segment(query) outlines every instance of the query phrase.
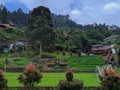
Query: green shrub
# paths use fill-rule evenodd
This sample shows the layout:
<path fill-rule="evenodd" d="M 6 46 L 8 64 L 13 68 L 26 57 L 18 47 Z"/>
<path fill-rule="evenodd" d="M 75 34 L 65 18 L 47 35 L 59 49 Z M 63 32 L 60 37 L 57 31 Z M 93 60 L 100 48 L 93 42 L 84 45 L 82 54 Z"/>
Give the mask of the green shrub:
<path fill-rule="evenodd" d="M 67 66 L 67 63 L 66 62 L 63 62 L 59 63 L 59 66 Z"/>
<path fill-rule="evenodd" d="M 83 82 L 79 80 L 68 81 L 66 80 L 60 80 L 59 85 L 59 90 L 82 90 L 83 88 Z"/>
<path fill-rule="evenodd" d="M 65 75 L 66 75 L 66 79 L 68 80 L 60 80 L 58 85 L 59 89 L 60 90 L 82 90 L 83 88 L 83 81 L 77 80 L 73 80 L 73 73 L 71 69 L 72 68 L 68 68 Z"/>
<path fill-rule="evenodd" d="M 42 58 L 55 58 L 56 56 L 46 53 L 42 53 Z"/>
<path fill-rule="evenodd" d="M 23 73 L 19 75 L 18 79 L 20 83 L 21 83 L 25 86 L 34 86 L 34 85 L 39 83 L 40 82 L 42 77 L 41 73 L 37 70 L 33 64 L 29 64 L 31 65 L 28 65 L 26 69 Z"/>
<path fill-rule="evenodd" d="M 57 44 L 55 46 L 56 50 L 62 51 L 62 50 L 66 48 L 66 46 L 65 45 Z"/>
<path fill-rule="evenodd" d="M 64 49 L 62 53 L 63 53 L 63 57 L 64 56 L 66 55 L 66 51 Z"/>
<path fill-rule="evenodd" d="M 26 59 L 25 61 L 23 60 L 19 61 L 14 61 L 14 64 L 21 65 L 27 65 L 28 63 L 28 61 Z"/>
<path fill-rule="evenodd" d="M 1 62 L 0 60 L 0 68 L 4 68 L 4 62 Z"/>
<path fill-rule="evenodd" d="M 7 86 L 8 88 L 7 84 L 7 80 L 4 76 L 3 74 L 3 70 L 0 70 L 0 90 L 6 90 Z"/>
<path fill-rule="evenodd" d="M 110 76 L 106 76 L 102 82 L 102 87 L 106 88 L 108 90 L 119 90 L 120 88 L 120 77 L 114 76 L 112 75 L 108 75 Z"/>
<path fill-rule="evenodd" d="M 67 81 L 72 81 L 73 79 L 73 73 L 71 69 L 72 68 L 68 68 L 66 72 L 66 77 Z"/>
<path fill-rule="evenodd" d="M 106 66 L 108 67 L 104 67 L 102 71 L 102 72 L 99 73 L 99 80 L 100 78 L 102 88 L 104 88 L 106 90 L 120 90 L 120 75 L 115 72 L 114 69 L 112 69 L 111 65 L 110 67 Z"/>
<path fill-rule="evenodd" d="M 50 67 L 57 65 L 56 64 L 52 62 L 50 63 L 48 63 L 47 66 Z"/>

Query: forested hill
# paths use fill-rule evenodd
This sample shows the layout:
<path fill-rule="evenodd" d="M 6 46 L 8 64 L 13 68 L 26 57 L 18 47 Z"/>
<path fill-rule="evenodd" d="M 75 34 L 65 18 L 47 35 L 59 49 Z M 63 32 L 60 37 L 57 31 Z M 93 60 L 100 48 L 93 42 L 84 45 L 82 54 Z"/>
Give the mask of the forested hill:
<path fill-rule="evenodd" d="M 60 15 L 50 14 L 52 17 L 51 23 L 53 19 L 53 21 L 54 27 L 52 27 L 54 31 L 56 37 L 55 38 L 54 43 L 61 45 L 69 45 L 69 47 L 76 47 L 82 49 L 86 49 L 87 52 L 88 47 L 95 44 L 102 44 L 104 43 L 104 39 L 112 35 L 120 34 L 120 28 L 118 26 L 114 25 L 110 26 L 105 24 L 97 24 L 97 23 L 85 25 L 80 25 L 75 22 L 71 20 L 70 21 L 69 15 Z M 8 11 L 5 7 L 0 8 L 0 24 L 3 23 L 9 23 L 10 21 L 12 22 L 18 27 L 28 27 L 28 19 L 30 15 L 29 13 L 24 13 L 22 9 L 18 9 L 18 10 L 12 12 Z M 13 37 L 10 37 L 14 34 L 12 32 L 9 34 L 10 38 L 8 37 L 8 30 L 4 31 L 3 31 L 0 33 L 3 38 L 3 39 L 8 40 L 13 40 Z M 27 30 L 23 28 L 18 29 L 18 28 L 16 30 L 21 33 L 21 29 L 22 31 L 24 36 L 27 36 L 28 30 Z M 5 36 L 5 38 L 2 36 L 3 35 Z M 5 34 L 3 33 L 5 33 L 7 32 L 7 34 Z M 16 34 L 15 36 L 17 36 Z M 1 37 L 0 39 L 2 39 Z"/>
<path fill-rule="evenodd" d="M 66 27 L 73 28 L 78 28 L 79 24 L 78 26 L 74 21 L 70 20 L 68 15 L 58 15 L 52 14 L 53 24 L 54 22 L 54 28 Z M 9 14 L 9 19 L 17 25 L 17 26 L 22 27 L 27 27 L 27 22 L 28 24 L 27 20 L 28 21 L 29 14 L 24 13 L 21 9 L 17 9 L 19 10 L 13 12 Z"/>
<path fill-rule="evenodd" d="M 74 28 L 82 28 L 82 25 L 75 24 L 77 23 L 75 22 L 70 19 L 69 20 L 69 15 L 58 15 L 52 14 L 52 18 L 54 23 L 54 27 L 57 28 L 65 27 Z"/>
<path fill-rule="evenodd" d="M 8 11 L 6 7 L 0 7 L 0 23 L 8 23 L 10 21 L 17 25 L 19 27 L 27 27 L 28 21 L 29 13 L 22 12 L 24 11 L 20 8 L 17 10 L 12 12 Z M 54 28 L 65 27 L 73 28 L 77 28 L 80 26 L 78 25 L 74 22 L 75 21 L 70 20 L 68 15 L 58 15 L 52 14 L 52 16 L 54 24 Z"/>
<path fill-rule="evenodd" d="M 54 28 L 57 29 L 55 28 L 60 28 L 65 27 L 75 29 L 80 29 L 93 32 L 100 32 L 101 34 L 105 34 L 105 36 L 109 36 L 111 32 L 111 31 L 110 32 L 108 30 L 112 30 L 113 33 L 115 34 L 119 34 L 120 33 L 120 29 L 119 27 L 115 25 L 109 26 L 105 24 L 98 24 L 84 25 L 85 26 L 78 24 L 70 19 L 69 20 L 69 15 L 60 15 L 52 14 L 53 24 L 54 22 Z M 12 12 L 8 11 L 6 7 L 0 7 L 0 23 L 8 23 L 10 21 L 12 22 L 19 27 L 27 27 L 29 15 L 29 13 L 27 13 L 23 12 L 23 10 L 19 8 L 18 10 Z"/>
<path fill-rule="evenodd" d="M 88 31 L 89 31 L 93 30 L 92 31 L 96 30 L 96 31 L 101 33 L 104 34 L 106 35 L 104 36 L 109 36 L 111 32 L 112 31 L 109 32 L 108 30 L 112 30 L 113 33 L 116 34 L 120 34 L 120 29 L 119 27 L 115 25 L 109 26 L 105 24 L 96 24 L 96 23 L 89 25 L 83 25 L 85 26 L 78 24 L 69 18 L 69 15 L 60 15 L 52 14 L 53 24 L 54 24 L 54 28 L 60 28 L 65 27 L 75 29 L 80 29 Z M 8 20 L 13 22 L 14 23 L 19 27 L 27 27 L 29 14 L 23 12 L 22 9 L 18 9 L 17 11 L 11 12 L 13 13 L 8 12 Z"/>

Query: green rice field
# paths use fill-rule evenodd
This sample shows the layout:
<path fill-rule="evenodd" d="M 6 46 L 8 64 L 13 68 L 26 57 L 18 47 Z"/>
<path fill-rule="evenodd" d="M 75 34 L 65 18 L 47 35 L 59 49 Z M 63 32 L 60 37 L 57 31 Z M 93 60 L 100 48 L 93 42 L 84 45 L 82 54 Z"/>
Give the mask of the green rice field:
<path fill-rule="evenodd" d="M 36 85 L 39 86 L 57 86 L 59 82 L 59 80 L 61 80 L 65 79 L 65 73 L 42 73 L 43 77 L 40 83 Z M 84 86 L 99 86 L 99 81 L 97 75 L 96 75 L 93 73 L 74 73 L 74 79 L 78 79 L 84 81 Z M 8 86 L 22 86 L 22 83 L 21 85 L 17 79 L 20 73 L 5 73 L 5 76 L 8 80 Z"/>

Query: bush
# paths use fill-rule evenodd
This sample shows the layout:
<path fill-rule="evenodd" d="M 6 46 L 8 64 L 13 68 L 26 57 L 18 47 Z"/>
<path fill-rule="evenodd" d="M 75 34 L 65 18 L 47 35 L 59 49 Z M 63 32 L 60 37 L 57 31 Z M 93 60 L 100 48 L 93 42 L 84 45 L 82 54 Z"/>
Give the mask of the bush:
<path fill-rule="evenodd" d="M 110 76 L 106 76 L 102 82 L 102 87 L 106 88 L 108 90 L 119 90 L 120 88 L 120 77 L 114 76 L 112 75 L 108 75 Z"/>
<path fill-rule="evenodd" d="M 60 80 L 58 85 L 59 89 L 60 90 L 82 90 L 83 88 L 83 81 L 77 80 L 73 80 L 73 73 L 71 69 L 72 68 L 68 68 L 65 75 L 66 75 L 66 79 L 68 80 Z"/>
<path fill-rule="evenodd" d="M 56 56 L 50 54 L 44 53 L 42 53 L 42 58 L 55 58 Z"/>
<path fill-rule="evenodd" d="M 0 70 L 0 87 L 1 89 L 0 90 L 6 90 L 7 86 L 8 88 L 7 84 L 7 80 L 4 76 L 3 74 L 3 70 Z"/>
<path fill-rule="evenodd" d="M 42 77 L 41 73 L 37 70 L 33 64 L 29 64 L 31 65 L 28 65 L 26 69 L 23 73 L 19 75 L 18 79 L 20 83 L 21 83 L 25 86 L 34 86 L 34 85 L 39 83 L 40 82 Z"/>
<path fill-rule="evenodd" d="M 59 90 L 82 90 L 83 88 L 83 82 L 79 80 L 68 81 L 66 80 L 60 80 L 59 85 Z"/>
<path fill-rule="evenodd" d="M 73 73 L 71 68 L 68 68 L 66 72 L 66 77 L 67 81 L 72 81 L 73 79 Z"/>
<path fill-rule="evenodd" d="M 62 51 L 62 50 L 66 48 L 66 46 L 65 45 L 57 44 L 55 46 L 56 50 Z"/>
<path fill-rule="evenodd" d="M 62 52 L 64 57 L 66 55 L 66 51 L 64 50 Z"/>
<path fill-rule="evenodd" d="M 56 64 L 52 62 L 50 63 L 48 63 L 47 66 L 50 67 L 57 65 Z"/>
<path fill-rule="evenodd" d="M 63 62 L 59 63 L 59 66 L 67 66 L 67 63 L 66 62 Z"/>
<path fill-rule="evenodd" d="M 30 62 L 25 58 L 17 58 L 13 60 L 14 62 L 13 63 L 17 65 L 26 65 Z"/>
<path fill-rule="evenodd" d="M 106 66 L 106 68 L 105 66 L 103 70 L 100 74 L 99 72 L 99 78 L 101 82 L 101 86 L 104 88 L 106 89 L 104 90 L 119 90 L 120 88 L 120 75 L 116 73 L 115 73 L 114 69 L 112 69 L 111 65 L 110 67 Z"/>

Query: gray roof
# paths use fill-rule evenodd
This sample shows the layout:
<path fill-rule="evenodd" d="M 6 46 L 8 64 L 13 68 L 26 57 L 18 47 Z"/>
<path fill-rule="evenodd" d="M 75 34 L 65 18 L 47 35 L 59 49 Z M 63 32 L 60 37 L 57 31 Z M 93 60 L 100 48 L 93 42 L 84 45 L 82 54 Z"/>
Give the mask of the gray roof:
<path fill-rule="evenodd" d="M 117 35 L 112 35 L 104 39 L 104 41 L 110 41 L 117 40 L 115 39 L 119 36 Z"/>
<path fill-rule="evenodd" d="M 104 45 L 101 47 L 93 47 L 92 50 L 105 50 L 106 48 L 106 50 L 111 48 L 111 45 Z"/>

